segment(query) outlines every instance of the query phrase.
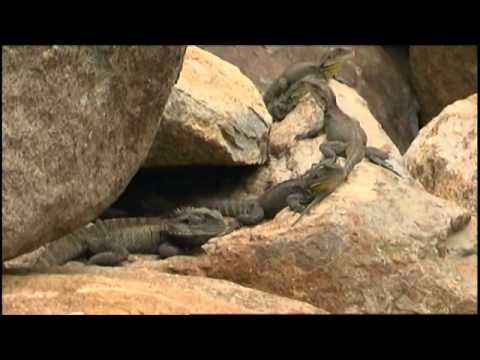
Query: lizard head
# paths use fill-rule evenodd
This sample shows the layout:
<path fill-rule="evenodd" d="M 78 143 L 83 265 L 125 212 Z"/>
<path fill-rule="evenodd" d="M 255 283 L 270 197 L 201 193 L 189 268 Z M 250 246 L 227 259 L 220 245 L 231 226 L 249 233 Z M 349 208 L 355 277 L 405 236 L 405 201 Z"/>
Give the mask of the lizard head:
<path fill-rule="evenodd" d="M 169 235 L 172 237 L 183 238 L 193 240 L 195 243 L 205 241 L 224 232 L 227 228 L 227 224 L 220 212 L 205 208 L 196 208 L 189 207 L 185 208 L 177 209 L 174 213 L 169 226 Z"/>
<path fill-rule="evenodd" d="M 287 88 L 289 89 L 283 93 L 279 96 L 273 100 L 267 105 L 267 109 L 272 116 L 275 121 L 279 121 L 285 118 L 297 105 L 301 100 L 301 99 L 307 95 L 308 90 L 301 81 L 300 81 L 295 84 Z"/>
<path fill-rule="evenodd" d="M 347 47 L 336 47 L 327 54 L 325 59 L 322 64 L 322 71 L 327 79 L 332 77 L 336 75 L 345 61 L 354 57 L 355 53 L 353 48 Z"/>
<path fill-rule="evenodd" d="M 310 189 L 315 193 L 319 193 L 328 191 L 333 189 L 340 183 L 345 179 L 345 171 L 343 167 L 334 163 L 330 160 L 324 160 L 315 166 L 309 173 L 306 177 L 307 184 Z"/>

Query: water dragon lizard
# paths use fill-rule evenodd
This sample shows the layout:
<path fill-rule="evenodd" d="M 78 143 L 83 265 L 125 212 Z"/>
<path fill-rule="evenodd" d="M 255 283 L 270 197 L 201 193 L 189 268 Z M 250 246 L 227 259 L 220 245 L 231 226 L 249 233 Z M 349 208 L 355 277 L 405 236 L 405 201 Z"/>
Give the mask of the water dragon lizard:
<path fill-rule="evenodd" d="M 161 259 L 175 255 L 192 254 L 212 237 L 225 234 L 236 228 L 228 223 L 218 211 L 204 208 L 183 208 L 176 211 L 169 217 L 128 218 L 119 219 L 97 220 L 94 225 L 81 228 L 68 235 L 46 245 L 44 250 L 29 268 L 34 269 L 43 269 L 62 264 L 85 255 L 93 255 L 88 259 L 88 264 L 107 266 L 116 266 L 128 259 L 129 253 L 142 254 L 158 254 Z"/>

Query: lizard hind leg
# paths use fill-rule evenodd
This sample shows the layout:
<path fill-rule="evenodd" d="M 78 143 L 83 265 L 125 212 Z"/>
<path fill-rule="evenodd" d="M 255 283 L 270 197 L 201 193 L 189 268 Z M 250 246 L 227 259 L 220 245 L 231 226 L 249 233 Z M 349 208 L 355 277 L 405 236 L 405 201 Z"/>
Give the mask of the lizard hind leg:
<path fill-rule="evenodd" d="M 94 237 L 87 240 L 87 245 L 90 252 L 94 254 L 88 261 L 88 265 L 111 266 L 117 266 L 128 259 L 129 251 L 123 246 L 115 244 L 112 234 L 103 221 L 97 219 L 96 224 L 99 233 Z"/>
<path fill-rule="evenodd" d="M 263 220 L 265 216 L 263 208 L 256 202 L 248 202 L 242 210 L 241 213 L 236 216 L 236 218 L 241 224 L 248 225 L 253 225 L 257 224 Z"/>
<path fill-rule="evenodd" d="M 386 161 L 389 157 L 388 153 L 380 149 L 373 147 L 367 147 L 366 152 L 366 156 L 371 162 L 384 168 L 396 174 L 397 176 L 402 177 L 397 171 L 395 171 L 393 167 L 388 163 Z"/>

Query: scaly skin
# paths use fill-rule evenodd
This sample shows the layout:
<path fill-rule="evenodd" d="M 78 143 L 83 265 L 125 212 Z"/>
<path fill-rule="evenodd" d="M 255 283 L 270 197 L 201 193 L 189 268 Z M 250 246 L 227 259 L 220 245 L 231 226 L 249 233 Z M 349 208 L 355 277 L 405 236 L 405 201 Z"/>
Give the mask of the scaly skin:
<path fill-rule="evenodd" d="M 328 52 L 324 55 L 323 59 L 318 62 L 303 62 L 295 64 L 285 70 L 269 87 L 265 93 L 263 98 L 267 108 L 272 116 L 274 121 L 280 121 L 294 108 L 281 108 L 287 103 L 282 100 L 290 88 L 298 81 L 310 75 L 313 75 L 322 79 L 327 80 L 335 76 L 344 62 L 354 56 L 354 52 L 352 48 L 338 47 Z"/>
<path fill-rule="evenodd" d="M 335 188 L 334 184 L 339 184 L 343 178 L 344 173 L 343 168 L 335 164 L 329 159 L 315 165 L 302 176 L 279 183 L 258 197 L 241 201 L 220 201 L 202 205 L 219 211 L 226 216 L 235 217 L 242 225 L 252 225 L 257 224 L 266 219 L 273 219 L 279 211 L 288 206 L 292 211 L 301 212 L 307 205 L 313 201 L 319 202 L 316 200 L 317 194 L 321 193 L 327 195 Z M 325 187 L 321 189 L 323 183 Z"/>
<path fill-rule="evenodd" d="M 285 104 L 282 108 L 284 109 L 293 108 L 306 93 L 311 93 L 320 107 L 324 107 L 324 120 L 323 124 L 318 122 L 316 126 L 312 129 L 303 134 L 296 135 L 296 139 L 299 140 L 316 137 L 324 130 L 327 137 L 327 142 L 320 145 L 320 149 L 326 158 L 330 158 L 333 162 L 337 155 L 346 156 L 345 171 L 347 177 L 353 169 L 356 164 L 366 157 L 372 162 L 387 169 L 392 172 L 401 177 L 401 175 L 392 168 L 392 166 L 385 161 L 389 158 L 388 153 L 376 148 L 366 146 L 367 140 L 367 136 L 365 132 L 358 121 L 350 117 L 340 110 L 337 104 L 335 95 L 328 85 L 326 81 L 320 79 L 312 76 L 308 76 L 297 82 L 290 88 L 282 100 Z"/>
<path fill-rule="evenodd" d="M 154 217 L 150 218 L 135 218 L 99 220 L 92 226 L 82 228 L 46 246 L 45 252 L 40 255 L 36 262 L 31 268 L 36 269 L 43 269 L 51 266 L 64 264 L 68 261 L 90 253 L 94 255 L 89 259 L 89 264 L 109 266 L 115 266 L 127 260 L 129 253 L 150 254 L 159 254 L 161 258 L 183 254 L 191 254 L 211 238 L 225 233 L 232 230 L 219 212 L 204 208 L 184 208 L 176 211 L 171 218 Z"/>

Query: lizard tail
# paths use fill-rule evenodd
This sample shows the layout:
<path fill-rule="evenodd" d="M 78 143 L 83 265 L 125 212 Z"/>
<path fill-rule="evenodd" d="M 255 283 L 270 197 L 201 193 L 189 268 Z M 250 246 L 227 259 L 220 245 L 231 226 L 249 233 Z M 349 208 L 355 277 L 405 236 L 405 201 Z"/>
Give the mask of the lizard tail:
<path fill-rule="evenodd" d="M 388 163 L 386 161 L 376 157 L 368 157 L 368 158 L 371 162 L 388 170 L 392 172 L 398 176 L 401 177 L 403 176 L 400 174 Z"/>
<path fill-rule="evenodd" d="M 223 216 L 233 217 L 237 217 L 238 215 L 242 214 L 243 207 L 241 203 L 237 201 L 231 200 L 210 200 L 212 201 L 207 201 L 200 204 L 196 204 L 196 206 L 206 207 L 210 209 L 219 211 Z"/>
<path fill-rule="evenodd" d="M 45 246 L 45 250 L 36 260 L 32 267 L 34 269 L 44 269 L 53 266 L 62 265 L 67 262 L 84 254 L 87 250 L 87 244 L 85 240 L 86 236 L 89 236 L 88 229 L 82 228 L 64 237 L 50 243 Z"/>
<path fill-rule="evenodd" d="M 388 153 L 380 149 L 373 147 L 367 147 L 366 152 L 366 156 L 371 162 L 388 170 L 396 174 L 397 176 L 402 177 L 398 172 L 394 170 L 392 166 L 388 163 L 386 161 L 389 157 Z"/>

